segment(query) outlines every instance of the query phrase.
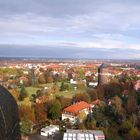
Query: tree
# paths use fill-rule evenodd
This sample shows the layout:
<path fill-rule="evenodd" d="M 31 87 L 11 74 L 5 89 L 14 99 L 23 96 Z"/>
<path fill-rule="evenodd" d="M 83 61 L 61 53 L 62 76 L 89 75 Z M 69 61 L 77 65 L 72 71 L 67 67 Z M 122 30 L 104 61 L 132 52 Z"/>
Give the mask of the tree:
<path fill-rule="evenodd" d="M 37 122 L 45 121 L 47 119 L 47 115 L 45 110 L 44 105 L 43 103 L 38 103 L 40 104 L 35 104 L 34 109 L 35 107 L 35 117 Z"/>
<path fill-rule="evenodd" d="M 77 102 L 81 101 L 90 102 L 90 98 L 88 94 L 86 93 L 79 93 L 75 95 L 72 100 L 74 101 L 72 102 Z"/>
<path fill-rule="evenodd" d="M 114 97 L 113 98 L 113 103 L 117 112 L 120 114 L 123 112 L 122 103 L 122 101 L 120 97 L 116 96 Z"/>
<path fill-rule="evenodd" d="M 85 82 L 81 80 L 80 80 L 78 81 L 77 82 L 77 88 L 80 89 L 84 89 L 86 85 L 85 86 Z"/>
<path fill-rule="evenodd" d="M 87 116 L 85 112 L 83 110 L 81 113 L 80 111 L 78 117 L 80 120 L 81 121 L 85 120 Z"/>
<path fill-rule="evenodd" d="M 93 120 L 94 120 L 93 115 L 91 112 L 87 115 L 86 124 L 89 129 L 91 129 Z"/>
<path fill-rule="evenodd" d="M 19 110 L 20 118 L 24 119 L 29 120 L 34 123 L 35 121 L 35 116 L 34 107 L 33 109 L 32 104 L 29 98 L 25 98 L 24 101 L 22 101 L 19 107 Z"/>
<path fill-rule="evenodd" d="M 46 82 L 46 80 L 44 74 L 41 74 L 38 79 L 38 82 L 41 84 L 45 84 Z"/>
<path fill-rule="evenodd" d="M 59 92 L 59 85 L 58 87 L 57 83 L 54 83 L 51 89 L 52 93 L 54 94 L 58 92 Z"/>
<path fill-rule="evenodd" d="M 91 101 L 93 101 L 97 99 L 98 99 L 97 91 L 94 89 L 88 88 L 87 91 L 87 93 L 90 97 Z"/>
<path fill-rule="evenodd" d="M 135 112 L 136 110 L 137 105 L 137 101 L 135 97 L 136 96 L 131 95 L 130 97 L 129 95 L 126 106 L 127 112 L 131 114 Z"/>
<path fill-rule="evenodd" d="M 21 88 L 19 97 L 21 101 L 25 100 L 23 99 L 27 97 L 27 95 L 28 95 L 24 85 L 22 85 Z"/>
<path fill-rule="evenodd" d="M 127 133 L 132 129 L 133 125 L 130 120 L 125 120 L 127 121 L 124 121 L 120 127 L 121 134 L 122 133 Z"/>
<path fill-rule="evenodd" d="M 64 83 L 63 81 L 61 84 L 60 91 L 70 90 L 69 89 L 69 85 Z"/>
<path fill-rule="evenodd" d="M 20 131 L 21 129 L 21 134 L 24 136 L 30 133 L 31 127 L 31 122 L 27 119 L 23 119 L 25 120 L 21 120 L 21 124 Z"/>
<path fill-rule="evenodd" d="M 16 101 L 20 100 L 19 99 L 19 91 L 18 91 L 14 89 L 10 89 L 9 92 L 12 94 Z"/>
<path fill-rule="evenodd" d="M 115 117 L 116 115 L 116 108 L 112 105 L 107 105 L 105 109 L 105 114 L 108 116 Z"/>
<path fill-rule="evenodd" d="M 60 103 L 63 110 L 66 106 L 67 107 L 71 105 L 71 98 L 66 98 L 63 96 L 57 96 L 56 99 L 59 100 Z"/>
<path fill-rule="evenodd" d="M 135 127 L 131 129 L 129 133 L 130 136 L 128 137 L 131 137 L 131 140 L 139 140 L 140 138 L 140 133 L 137 127 Z"/>
<path fill-rule="evenodd" d="M 57 99 L 52 105 L 50 109 L 49 113 L 52 119 L 59 119 L 61 115 L 61 105 L 59 101 Z"/>
<path fill-rule="evenodd" d="M 53 81 L 53 80 L 52 76 L 48 76 L 46 80 L 48 84 L 49 83 L 52 83 Z"/>
<path fill-rule="evenodd" d="M 120 84 L 116 83 L 111 83 L 109 84 L 104 86 L 104 88 L 105 94 L 104 94 L 106 98 L 108 98 L 109 99 L 122 93 L 122 90 Z"/>

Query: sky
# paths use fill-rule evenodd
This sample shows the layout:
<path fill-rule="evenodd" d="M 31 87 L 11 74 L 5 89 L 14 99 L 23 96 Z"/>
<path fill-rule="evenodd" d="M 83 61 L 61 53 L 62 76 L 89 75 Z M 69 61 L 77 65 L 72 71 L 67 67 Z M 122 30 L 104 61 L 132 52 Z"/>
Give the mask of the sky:
<path fill-rule="evenodd" d="M 19 57 L 35 57 L 58 58 L 82 58 L 105 59 L 140 59 L 140 0 L 0 0 L 0 56 Z"/>

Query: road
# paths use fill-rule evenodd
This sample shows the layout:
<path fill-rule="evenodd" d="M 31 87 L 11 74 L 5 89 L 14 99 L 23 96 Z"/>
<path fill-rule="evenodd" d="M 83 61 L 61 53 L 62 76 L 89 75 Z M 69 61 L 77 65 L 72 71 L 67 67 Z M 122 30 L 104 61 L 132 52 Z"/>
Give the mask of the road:
<path fill-rule="evenodd" d="M 54 138 L 50 138 L 43 136 L 42 136 L 39 134 L 34 134 L 29 136 L 29 140 L 63 140 L 63 134 L 62 133 L 58 133 L 57 135 L 56 133 Z"/>

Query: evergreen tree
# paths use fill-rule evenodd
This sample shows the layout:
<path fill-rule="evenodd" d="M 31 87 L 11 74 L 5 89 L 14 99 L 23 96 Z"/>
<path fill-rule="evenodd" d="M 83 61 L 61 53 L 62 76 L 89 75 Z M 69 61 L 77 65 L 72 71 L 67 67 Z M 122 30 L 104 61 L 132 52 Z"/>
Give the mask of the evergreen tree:
<path fill-rule="evenodd" d="M 20 92 L 20 96 L 19 97 L 21 101 L 23 101 L 25 97 L 26 98 L 28 95 L 26 89 L 24 85 L 22 85 L 21 88 Z"/>
<path fill-rule="evenodd" d="M 52 119 L 59 119 L 61 115 L 61 105 L 59 101 L 57 99 L 55 103 L 54 101 L 54 103 L 50 109 L 49 113 Z"/>

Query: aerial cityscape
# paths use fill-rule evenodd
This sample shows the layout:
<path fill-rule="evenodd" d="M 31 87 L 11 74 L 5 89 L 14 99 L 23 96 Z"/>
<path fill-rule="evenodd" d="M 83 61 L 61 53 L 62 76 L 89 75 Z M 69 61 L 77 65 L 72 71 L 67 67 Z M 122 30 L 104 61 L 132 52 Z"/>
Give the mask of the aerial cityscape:
<path fill-rule="evenodd" d="M 118 1 L 110 0 L 66 0 L 26 0 L 22 1 L 16 0 L 0 0 L 0 140 L 140 140 L 140 39 L 140 1 L 136 0 L 116 0 Z"/>

